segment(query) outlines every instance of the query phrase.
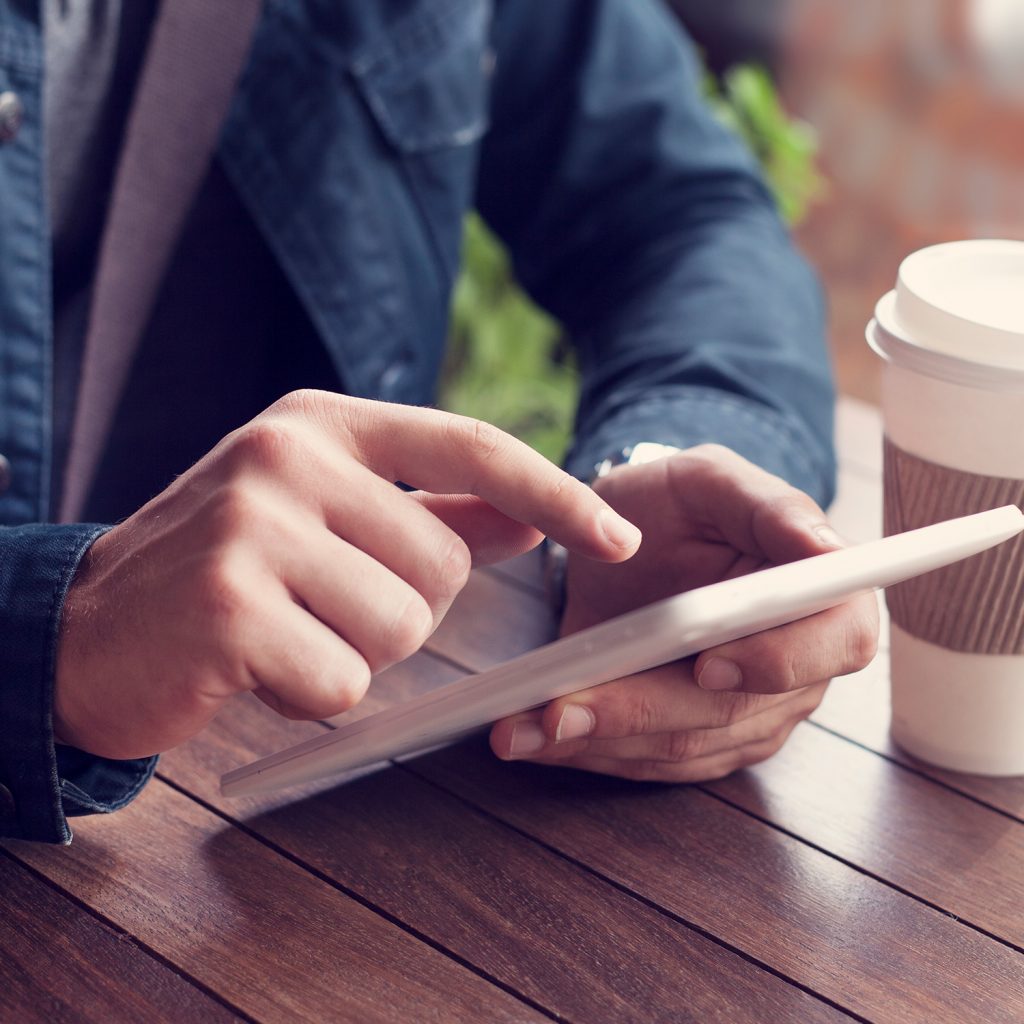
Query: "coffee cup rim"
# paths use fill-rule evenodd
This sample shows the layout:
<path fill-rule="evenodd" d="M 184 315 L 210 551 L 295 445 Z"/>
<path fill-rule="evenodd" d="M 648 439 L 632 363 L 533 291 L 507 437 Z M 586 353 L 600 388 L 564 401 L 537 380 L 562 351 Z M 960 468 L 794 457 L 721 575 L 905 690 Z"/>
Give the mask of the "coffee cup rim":
<path fill-rule="evenodd" d="M 961 303 L 950 299 L 948 288 L 951 277 L 955 283 L 980 279 L 993 272 L 1002 277 L 1019 275 L 1024 265 L 1024 241 L 1011 239 L 975 238 L 943 242 L 916 250 L 905 257 L 899 267 L 896 284 L 895 319 L 912 337 L 927 338 L 930 346 L 957 356 L 962 335 L 970 334 L 972 347 L 985 354 L 983 361 L 1024 370 L 1024 332 L 1019 323 L 1009 326 L 991 317 L 991 311 L 985 305 L 965 308 Z"/>
<path fill-rule="evenodd" d="M 898 326 L 894 313 L 897 296 L 893 289 L 881 297 L 875 307 L 875 314 L 866 327 L 866 340 L 873 351 L 884 360 L 892 364 L 922 375 L 970 387 L 999 391 L 1024 390 L 1024 368 L 977 362 L 920 345 Z"/>

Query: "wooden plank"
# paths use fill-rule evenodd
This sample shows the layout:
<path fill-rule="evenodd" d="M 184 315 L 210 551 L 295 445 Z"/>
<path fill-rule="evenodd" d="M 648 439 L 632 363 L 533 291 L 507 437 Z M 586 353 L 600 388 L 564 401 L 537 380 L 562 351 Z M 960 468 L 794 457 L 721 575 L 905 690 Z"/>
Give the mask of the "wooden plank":
<path fill-rule="evenodd" d="M 1006 941 L 1024 947 L 1024 826 L 818 728 L 801 724 L 780 753 L 767 762 L 706 786 L 707 790 L 810 843 Z"/>
<path fill-rule="evenodd" d="M 544 557 L 542 547 L 510 560 L 489 566 L 486 571 L 514 581 L 524 588 L 542 596 L 546 594 L 546 586 L 544 574 Z"/>
<path fill-rule="evenodd" d="M 521 590 L 496 575 L 475 571 L 451 610 L 426 645 L 426 649 L 467 668 L 477 671 L 544 644 L 555 638 L 556 626 L 551 609 L 544 598 Z"/>
<path fill-rule="evenodd" d="M 997 778 L 950 772 L 921 762 L 903 751 L 893 743 L 889 734 L 890 714 L 889 667 L 887 656 L 883 653 L 865 670 L 855 675 L 833 681 L 822 704 L 810 719 L 825 728 L 887 758 L 1018 819 L 1024 820 L 1024 777 Z"/>
<path fill-rule="evenodd" d="M 413 698 L 462 677 L 465 673 L 464 669 L 424 653 L 414 656 L 413 660 L 396 666 L 375 677 L 365 697 L 354 709 L 327 720 L 334 725 L 346 724 L 393 705 Z M 251 737 L 252 741 L 259 742 L 258 737 Z"/>
<path fill-rule="evenodd" d="M 141 949 L 129 939 L 97 920 L 6 856 L 0 855 L 0 890 L 4 895 L 2 924 L 0 928 L 0 977 L 0 1019 L 27 1024 L 56 1024 L 67 1021 L 107 1024 L 193 1020 L 215 1023 L 242 1019 Z"/>
<path fill-rule="evenodd" d="M 852 1012 L 874 1020 L 961 1023 L 965 1020 L 1014 1020 L 1024 1015 L 1024 956 L 821 852 L 760 822 L 697 788 L 642 785 L 565 770 L 496 763 L 481 747 L 465 744 L 410 763 L 415 770 L 525 832 L 712 934 Z M 918 855 L 927 860 L 927 846 Z"/>
<path fill-rule="evenodd" d="M 455 1021 L 519 1021 L 543 1019 L 536 1012 L 290 861 L 157 780 L 132 805 L 115 815 L 86 818 L 76 824 L 76 839 L 66 850 L 8 841 L 8 850 L 242 1011 L 262 1021 L 328 1020 L 362 1022 Z"/>
<path fill-rule="evenodd" d="M 1002 778 L 971 775 L 947 771 L 918 761 L 898 748 L 889 739 L 888 744 L 894 760 L 913 768 L 930 778 L 940 782 L 961 793 L 966 794 L 990 807 L 995 808 L 1013 817 L 1018 821 L 1024 822 L 1024 776 Z"/>
<path fill-rule="evenodd" d="M 903 794 L 911 810 L 919 806 L 938 807 L 932 842 L 952 860 L 933 866 L 919 880 L 912 875 L 920 860 L 910 855 L 918 833 L 912 829 L 907 843 L 901 830 L 912 819 L 914 829 L 927 829 L 927 821 L 912 813 L 902 814 L 884 834 L 893 847 L 878 846 L 869 861 L 862 861 L 849 849 L 838 853 L 889 880 L 888 865 L 894 867 L 893 883 L 1010 941 L 1024 944 L 1024 932 L 1014 902 L 1024 896 L 1021 885 L 1006 885 L 1005 878 L 1024 873 L 1019 836 L 1009 822 L 932 786 L 862 752 L 858 754 L 839 740 L 800 740 L 800 731 L 781 754 L 758 771 L 786 773 L 787 787 L 807 771 L 807 799 L 821 828 L 806 838 L 830 850 L 827 840 L 828 816 L 818 811 L 818 800 L 826 804 L 832 792 L 849 794 L 833 804 L 838 836 L 842 835 L 847 801 L 851 808 L 866 796 L 858 792 L 854 776 L 847 776 L 841 786 L 845 764 L 863 759 L 863 771 L 868 775 L 882 773 L 895 794 Z M 946 772 L 915 760 L 894 746 L 889 737 L 888 617 L 883 606 L 882 653 L 867 669 L 853 676 L 833 681 L 813 721 L 933 780 L 1008 814 L 1024 817 L 1024 778 L 994 779 Z M 476 669 L 518 652 L 520 640 L 513 634 L 502 649 L 494 635 L 477 644 L 481 632 L 474 624 L 496 615 L 506 599 L 482 588 L 465 610 L 458 648 L 449 651 Z M 964 878 L 957 864 L 976 860 L 971 844 L 979 836 L 1001 835 L 1008 828 L 1017 839 L 1002 838 L 987 869 Z M 820 758 L 800 760 L 795 743 L 806 748 L 813 745 Z M 538 601 L 531 610 L 541 621 L 548 612 L 546 606 Z M 793 802 L 784 814 L 801 816 L 803 803 Z M 869 803 L 857 828 L 874 822 Z M 919 785 L 931 799 L 909 797 Z M 950 847 L 944 843 L 946 835 L 961 839 Z M 796 757 L 800 768 L 789 771 Z M 872 834 L 869 827 L 860 836 Z"/>
<path fill-rule="evenodd" d="M 162 771 L 203 800 L 244 818 L 245 826 L 455 954 L 553 1014 L 573 1020 L 664 1021 L 723 1019 L 738 1021 L 846 1019 L 830 1007 L 530 841 L 467 808 L 465 804 L 403 770 L 392 769 L 294 803 L 278 797 L 226 801 L 217 790 L 217 779 L 252 737 L 284 744 L 292 729 L 266 709 L 254 703 L 222 718 L 201 738 L 164 757 Z M 422 656 L 404 667 L 411 673 L 426 659 Z"/>

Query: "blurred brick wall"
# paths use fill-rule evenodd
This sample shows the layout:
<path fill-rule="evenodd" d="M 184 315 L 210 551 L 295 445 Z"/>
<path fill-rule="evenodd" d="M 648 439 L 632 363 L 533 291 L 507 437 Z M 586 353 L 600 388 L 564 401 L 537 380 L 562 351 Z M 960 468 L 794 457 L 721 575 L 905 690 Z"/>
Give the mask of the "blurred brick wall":
<path fill-rule="evenodd" d="M 798 232 L 800 242 L 825 279 L 831 308 L 831 335 L 841 390 L 872 401 L 878 401 L 878 368 L 863 341 L 863 328 L 878 297 L 892 286 L 899 262 L 909 251 L 935 242 L 962 237 L 1024 237 L 1024 119 L 1020 95 L 998 87 L 971 30 L 972 0 L 789 0 L 779 70 L 786 107 L 815 126 L 820 138 L 822 163 L 831 191 Z"/>

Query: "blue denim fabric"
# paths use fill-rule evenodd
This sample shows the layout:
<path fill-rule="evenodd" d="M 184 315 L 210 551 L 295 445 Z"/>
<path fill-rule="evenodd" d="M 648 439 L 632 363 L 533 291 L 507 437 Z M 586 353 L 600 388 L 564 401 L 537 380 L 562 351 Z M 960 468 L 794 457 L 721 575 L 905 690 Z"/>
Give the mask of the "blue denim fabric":
<path fill-rule="evenodd" d="M 431 402 L 441 362 L 464 210 L 475 205 L 509 245 L 522 283 L 566 324 L 579 348 L 583 387 L 569 469 L 584 477 L 599 459 L 641 439 L 686 446 L 708 440 L 725 444 L 826 502 L 832 495 L 831 389 L 819 288 L 785 233 L 750 157 L 711 117 L 700 99 L 699 66 L 692 47 L 656 0 L 269 0 L 220 142 L 218 159 L 310 317 L 349 393 L 409 403 Z M 12 485 L 0 499 L 0 783 L 13 794 L 14 817 L 0 823 L 0 834 L 66 843 L 68 814 L 113 809 L 132 797 L 152 771 L 153 761 L 110 763 L 54 746 L 49 722 L 54 652 L 63 594 L 97 527 L 48 525 L 51 414 L 50 259 L 42 164 L 40 27 L 37 0 L 0 0 L 0 91 L 17 91 L 26 109 L 18 137 L 0 148 L 0 450 L 12 463 Z"/>
<path fill-rule="evenodd" d="M 65 592 L 83 553 L 105 527 L 85 524 L 58 527 L 36 524 L 3 529 L 3 556 L 0 560 L 0 607 L 3 611 L 2 671 L 0 677 L 0 778 L 14 799 L 0 811 L 0 835 L 65 843 L 72 839 L 64 816 L 113 810 L 130 800 L 152 773 L 155 759 L 116 763 L 53 744 L 51 719 L 52 689 L 58 625 Z"/>

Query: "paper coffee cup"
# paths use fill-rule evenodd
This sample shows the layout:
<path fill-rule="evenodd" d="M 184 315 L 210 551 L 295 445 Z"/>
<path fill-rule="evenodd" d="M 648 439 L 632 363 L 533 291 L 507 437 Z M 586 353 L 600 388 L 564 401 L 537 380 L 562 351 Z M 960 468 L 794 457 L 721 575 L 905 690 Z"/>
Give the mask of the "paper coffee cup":
<path fill-rule="evenodd" d="M 882 297 L 867 328 L 868 343 L 883 360 L 883 414 L 885 433 L 885 525 L 887 535 L 1008 503 L 1024 506 L 1024 242 L 977 240 L 942 244 L 912 254 L 901 265 L 896 289 Z M 954 770 L 990 775 L 1024 775 L 1024 536 L 983 554 L 890 589 L 886 596 L 891 616 L 892 735 L 895 742 L 919 759 Z"/>

